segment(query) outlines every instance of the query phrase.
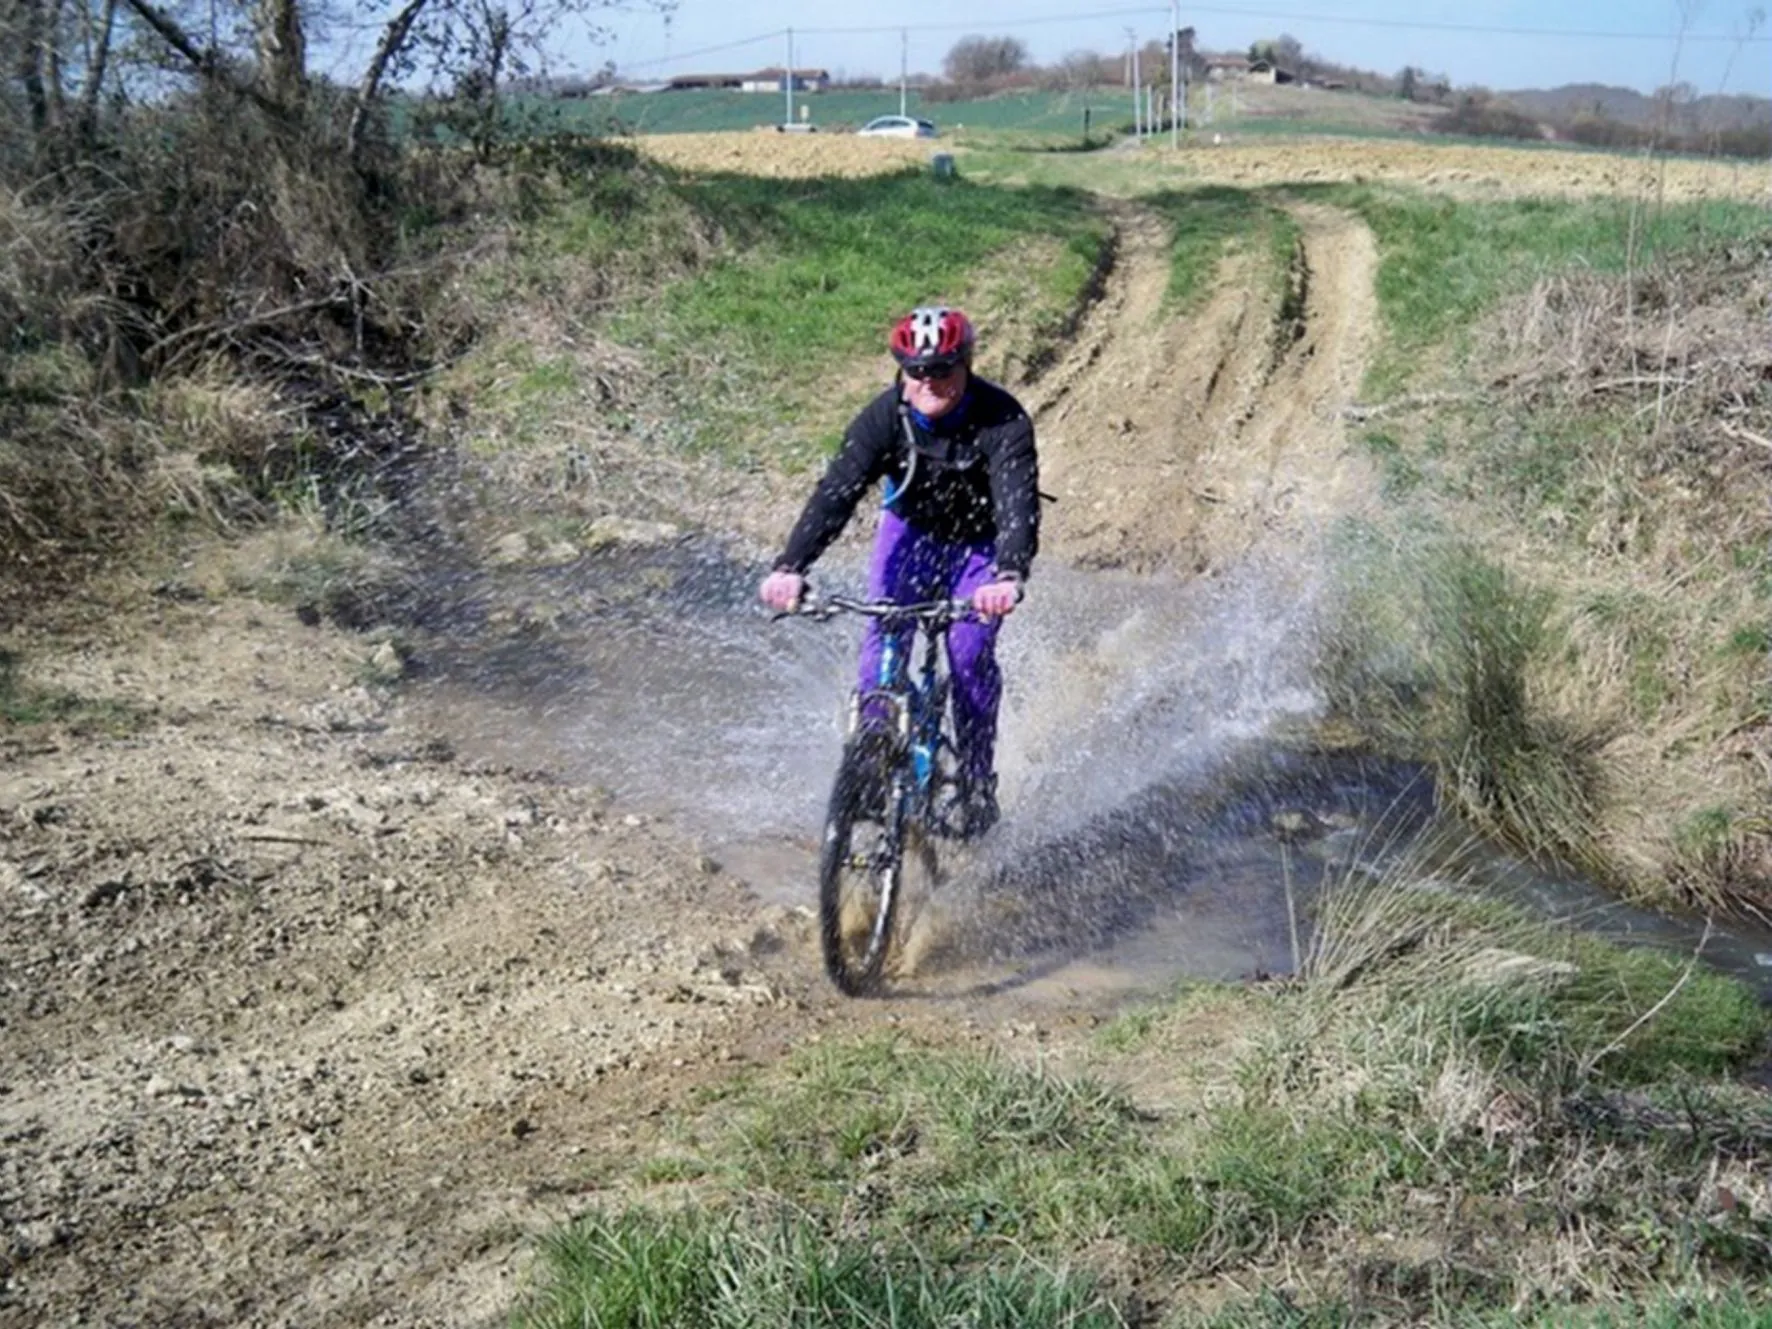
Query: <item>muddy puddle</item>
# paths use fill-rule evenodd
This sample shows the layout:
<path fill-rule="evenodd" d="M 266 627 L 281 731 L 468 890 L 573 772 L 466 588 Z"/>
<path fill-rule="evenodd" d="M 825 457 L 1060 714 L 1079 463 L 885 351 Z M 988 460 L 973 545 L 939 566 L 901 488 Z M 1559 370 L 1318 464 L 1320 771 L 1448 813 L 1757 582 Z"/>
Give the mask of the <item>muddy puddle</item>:
<path fill-rule="evenodd" d="M 1400 859 L 1584 931 L 1703 957 L 1772 998 L 1772 936 L 1635 910 L 1588 883 L 1526 865 L 1436 817 L 1430 777 L 1410 764 L 1311 747 L 1305 738 L 1323 703 L 1310 682 L 1314 593 L 1284 570 L 1252 564 L 1212 579 L 1185 582 L 1058 569 L 1043 574 L 1001 639 L 1006 686 L 999 765 L 1005 821 L 980 845 L 949 848 L 910 928 L 909 965 L 893 989 L 902 998 L 951 999 L 1014 991 L 1030 1002 L 1111 1002 L 1164 990 L 1187 978 L 1228 979 L 1288 973 L 1307 943 L 1312 901 L 1325 886 L 1353 875 L 1381 876 Z M 417 702 L 469 759 L 541 770 L 610 790 L 618 813 L 669 819 L 770 905 L 812 908 L 815 839 L 839 750 L 859 623 L 774 622 L 752 600 L 755 570 L 708 548 L 683 546 L 647 555 L 645 568 L 588 561 L 493 586 L 488 598 L 528 605 L 548 631 L 466 633 L 421 690 Z M 837 563 L 821 583 L 854 592 L 860 569 Z"/>

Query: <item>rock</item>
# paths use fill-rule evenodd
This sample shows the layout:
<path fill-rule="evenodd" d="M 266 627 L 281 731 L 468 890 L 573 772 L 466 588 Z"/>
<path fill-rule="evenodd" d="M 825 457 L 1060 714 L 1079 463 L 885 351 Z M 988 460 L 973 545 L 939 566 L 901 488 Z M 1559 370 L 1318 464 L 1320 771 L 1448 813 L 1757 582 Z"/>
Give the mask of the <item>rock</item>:
<path fill-rule="evenodd" d="M 489 554 L 489 561 L 496 565 L 506 566 L 526 562 L 529 557 L 529 540 L 524 532 L 510 532 L 498 539 L 494 544 Z"/>
<path fill-rule="evenodd" d="M 1324 828 L 1322 823 L 1308 811 L 1290 809 L 1275 813 L 1271 819 L 1270 825 L 1275 834 L 1286 839 L 1295 839 L 1320 833 Z"/>
<path fill-rule="evenodd" d="M 382 683 L 395 683 L 405 676 L 406 662 L 398 648 L 391 642 L 381 642 L 371 653 L 366 662 L 366 670 L 375 681 Z"/>
<path fill-rule="evenodd" d="M 646 521 L 609 515 L 594 520 L 585 531 L 586 546 L 595 551 L 618 547 L 643 548 L 655 548 L 675 542 L 681 535 L 681 529 L 671 523 Z"/>

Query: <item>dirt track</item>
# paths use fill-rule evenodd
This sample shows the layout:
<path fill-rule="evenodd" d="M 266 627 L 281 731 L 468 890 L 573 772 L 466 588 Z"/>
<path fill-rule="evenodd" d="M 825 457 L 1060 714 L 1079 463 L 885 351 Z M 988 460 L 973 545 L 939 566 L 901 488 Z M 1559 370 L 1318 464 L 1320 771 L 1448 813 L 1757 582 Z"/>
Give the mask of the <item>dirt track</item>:
<path fill-rule="evenodd" d="M 767 906 L 680 830 L 539 772 L 472 766 L 375 675 L 394 668 L 373 639 L 301 624 L 287 612 L 204 591 L 219 582 L 199 567 L 176 586 L 124 581 L 91 606 L 72 606 L 5 641 L 39 682 L 116 704 L 118 729 L 34 728 L 1 736 L 0 809 L 0 1229 L 6 1241 L 0 1324 L 475 1325 L 500 1323 L 520 1280 L 527 1233 L 577 1209 L 687 1086 L 833 1030 L 894 1022 L 992 1042 L 1024 1017 L 1011 1003 L 984 999 L 963 1010 L 912 1003 L 842 1003 L 824 985 L 804 912 Z M 1304 321 L 1277 343 L 1277 309 L 1230 270 L 1204 312 L 1178 333 L 1157 322 L 1165 271 L 1160 223 L 1129 206 L 1120 213 L 1122 259 L 1067 359 L 1031 389 L 1052 483 L 1066 493 L 1045 558 L 1139 569 L 1181 551 L 1201 569 L 1237 558 L 1252 542 L 1297 538 L 1324 512 L 1357 500 L 1363 481 L 1342 447 L 1336 411 L 1357 382 L 1370 315 L 1372 242 L 1360 225 L 1332 211 L 1303 210 Z M 1093 1014 L 1082 1004 L 1037 1036 L 1058 1047 Z"/>

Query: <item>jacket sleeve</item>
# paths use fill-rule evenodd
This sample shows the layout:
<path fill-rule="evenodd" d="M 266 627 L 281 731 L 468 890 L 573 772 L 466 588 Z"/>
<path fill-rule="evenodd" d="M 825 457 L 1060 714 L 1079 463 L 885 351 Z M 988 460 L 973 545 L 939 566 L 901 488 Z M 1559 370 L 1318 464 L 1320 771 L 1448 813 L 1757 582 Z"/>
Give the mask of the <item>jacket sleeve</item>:
<path fill-rule="evenodd" d="M 778 569 L 804 574 L 843 530 L 864 492 L 888 470 L 894 443 L 892 429 L 897 417 L 890 409 L 882 409 L 882 399 L 878 399 L 852 420 L 842 445 L 816 485 L 774 566 Z"/>
<path fill-rule="evenodd" d="M 996 529 L 996 570 L 1026 580 L 1038 547 L 1040 508 L 1037 455 L 1032 420 L 1022 413 L 1001 425 L 989 451 L 990 480 Z"/>

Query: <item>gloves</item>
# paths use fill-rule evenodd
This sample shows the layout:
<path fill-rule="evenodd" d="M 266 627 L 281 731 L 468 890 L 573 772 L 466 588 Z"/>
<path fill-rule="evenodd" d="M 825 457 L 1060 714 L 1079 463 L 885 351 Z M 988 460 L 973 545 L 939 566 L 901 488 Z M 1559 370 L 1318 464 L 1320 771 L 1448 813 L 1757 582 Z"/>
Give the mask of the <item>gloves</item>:
<path fill-rule="evenodd" d="M 777 569 L 769 574 L 759 586 L 759 597 L 769 608 L 779 613 L 792 613 L 797 609 L 805 590 L 806 582 L 804 577 L 792 571 Z"/>
<path fill-rule="evenodd" d="M 1021 580 L 1013 577 L 1003 577 L 998 580 L 979 587 L 973 593 L 971 599 L 974 610 L 981 616 L 987 618 L 1003 617 L 1011 613 L 1022 598 L 1023 590 Z"/>

